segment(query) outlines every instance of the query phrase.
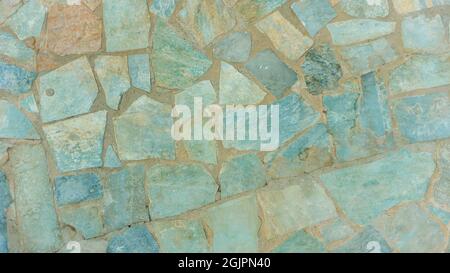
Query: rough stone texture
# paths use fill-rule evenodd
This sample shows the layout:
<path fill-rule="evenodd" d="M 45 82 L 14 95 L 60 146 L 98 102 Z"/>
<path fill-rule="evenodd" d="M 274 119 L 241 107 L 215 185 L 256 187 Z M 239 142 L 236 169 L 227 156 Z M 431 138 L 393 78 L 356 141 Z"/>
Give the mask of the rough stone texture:
<path fill-rule="evenodd" d="M 336 17 L 336 13 L 334 9 L 328 0 L 300 0 L 302 1 L 297 1 L 292 4 L 291 8 L 298 18 L 303 24 L 309 33 L 313 37 L 328 23 Z"/>
<path fill-rule="evenodd" d="M 56 201 L 59 206 L 77 203 L 89 200 L 98 199 L 103 197 L 103 188 L 99 176 L 93 173 L 84 174 L 75 176 L 61 176 L 55 178 L 55 189 Z"/>
<path fill-rule="evenodd" d="M 40 137 L 36 131 L 32 124 L 23 113 L 19 111 L 16 106 L 4 100 L 0 100 L 0 138 L 25 139 L 40 139 Z"/>
<path fill-rule="evenodd" d="M 390 34 L 394 32 L 396 27 L 396 22 L 391 22 L 381 21 L 369 19 L 353 19 L 351 20 L 343 21 L 330 24 L 327 26 L 332 38 L 334 44 L 339 45 L 346 45 L 365 41 L 381 37 Z"/>
<path fill-rule="evenodd" d="M 108 253 L 159 253 L 159 248 L 158 244 L 152 235 L 144 225 L 138 225 L 125 230 L 122 234 L 114 236 L 108 243 L 107 250 Z"/>
<path fill-rule="evenodd" d="M 248 60 L 250 53 L 252 45 L 251 34 L 246 32 L 235 32 L 228 35 L 221 40 L 216 45 L 213 50 L 215 56 L 218 58 L 228 62 L 244 62 Z"/>
<path fill-rule="evenodd" d="M 381 0 L 377 1 L 369 0 L 341 0 L 340 5 L 344 12 L 351 16 L 356 17 L 362 17 L 371 18 L 384 17 L 388 16 L 390 11 L 389 4 L 388 0 Z"/>
<path fill-rule="evenodd" d="M 25 3 L 12 15 L 8 19 L 5 24 L 13 30 L 17 35 L 19 39 L 23 40 L 30 37 L 36 37 L 40 35 L 44 21 L 45 21 L 47 11 L 45 6 L 41 4 L 40 0 L 30 0 Z"/>
<path fill-rule="evenodd" d="M 273 252 L 278 253 L 322 253 L 326 252 L 324 246 L 320 242 L 320 241 L 303 231 L 299 231 L 294 234 L 274 250 Z"/>
<path fill-rule="evenodd" d="M 26 70 L 17 66 L 6 63 L 0 61 L 0 90 L 2 89 L 9 93 L 16 94 L 20 94 L 25 93 L 29 91 L 33 82 L 36 77 L 36 73 Z"/>

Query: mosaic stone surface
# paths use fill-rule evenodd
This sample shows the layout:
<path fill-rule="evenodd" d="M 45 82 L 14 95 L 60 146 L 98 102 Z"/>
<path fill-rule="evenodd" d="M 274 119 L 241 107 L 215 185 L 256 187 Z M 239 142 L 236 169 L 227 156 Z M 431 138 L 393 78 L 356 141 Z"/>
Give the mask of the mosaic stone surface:
<path fill-rule="evenodd" d="M 0 253 L 44 252 L 69 253 L 78 245 L 81 253 L 352 253 L 449 252 L 450 222 L 450 0 L 60 0 L 0 0 Z M 220 126 L 235 126 L 236 131 L 229 133 Z M 274 146 L 269 149 L 264 148 L 271 140 Z"/>

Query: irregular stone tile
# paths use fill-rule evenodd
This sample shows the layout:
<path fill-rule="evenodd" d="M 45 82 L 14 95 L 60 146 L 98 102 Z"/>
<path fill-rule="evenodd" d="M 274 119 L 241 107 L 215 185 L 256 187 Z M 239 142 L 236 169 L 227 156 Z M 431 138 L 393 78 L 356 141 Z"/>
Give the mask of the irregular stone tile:
<path fill-rule="evenodd" d="M 243 253 L 258 252 L 258 232 L 260 225 L 260 221 L 258 217 L 258 210 L 255 195 L 250 195 L 228 201 L 211 208 L 207 212 L 205 216 L 207 225 L 212 230 L 212 240 L 211 244 L 212 252 L 217 253 Z"/>
<path fill-rule="evenodd" d="M 34 70 L 35 62 L 35 52 L 25 44 L 25 42 L 19 40 L 13 35 L 9 33 L 5 32 L 0 32 L 0 55 L 2 55 L 12 59 L 18 64 Z"/>
<path fill-rule="evenodd" d="M 398 14 L 405 14 L 425 9 L 435 7 L 441 6 L 450 5 L 450 1 L 448 0 L 434 0 L 430 1 L 412 0 L 408 1 L 400 0 L 393 0 L 393 5 Z"/>
<path fill-rule="evenodd" d="M 0 61 L 0 89 L 4 89 L 6 91 L 15 95 L 24 93 L 28 92 L 31 88 L 33 82 L 36 77 L 36 73 L 28 71 L 14 65 L 5 63 Z"/>
<path fill-rule="evenodd" d="M 380 66 L 384 65 L 393 61 L 397 59 L 398 55 L 396 51 L 384 37 L 379 39 L 368 43 L 347 47 L 341 48 L 340 52 L 343 58 L 349 65 L 353 73 L 361 75 L 376 70 Z"/>
<path fill-rule="evenodd" d="M 244 65 L 275 97 L 280 98 L 286 90 L 296 83 L 298 78 L 296 73 L 284 63 L 269 49 L 260 52 L 248 62 Z"/>
<path fill-rule="evenodd" d="M 116 154 L 116 153 L 111 145 L 109 145 L 106 151 L 104 162 L 104 167 L 111 168 L 117 168 L 122 166 L 122 165 L 119 159 Z"/>
<path fill-rule="evenodd" d="M 138 54 L 134 55 L 128 55 L 128 68 L 131 80 L 131 84 L 135 87 L 143 90 L 149 92 L 151 91 L 151 73 L 149 55 L 147 54 Z"/>
<path fill-rule="evenodd" d="M 302 67 L 304 74 L 306 84 L 308 88 L 308 92 L 314 95 L 319 95 L 324 91 L 337 89 L 338 85 L 343 73 L 341 67 L 336 58 L 334 51 L 326 44 L 322 44 L 308 51 L 305 57 L 305 60 L 301 67 Z"/>
<path fill-rule="evenodd" d="M 302 1 L 297 1 L 292 4 L 291 8 L 298 18 L 302 23 L 305 27 L 309 34 L 314 37 L 322 28 L 337 16 L 336 12 L 329 2 L 328 0 L 300 0 Z"/>
<path fill-rule="evenodd" d="M 447 93 L 435 93 L 424 95 L 404 98 L 400 100 L 394 101 L 394 112 L 401 135 L 412 143 L 426 141 L 430 141 L 447 138 L 450 136 L 450 101 Z"/>
<path fill-rule="evenodd" d="M 215 38 L 229 31 L 235 26 L 236 22 L 235 18 L 228 8 L 224 4 L 222 0 L 208 1 L 210 0 L 191 0 L 187 2 L 186 1 L 177 15 L 177 19 L 184 30 L 202 47 L 209 45 Z"/>
<path fill-rule="evenodd" d="M 47 9 L 41 4 L 39 0 L 29 0 L 6 21 L 6 25 L 10 27 L 17 35 L 20 40 L 23 40 L 30 37 L 37 37 L 41 34 L 42 27 L 46 17 Z"/>
<path fill-rule="evenodd" d="M 156 83 L 160 86 L 169 89 L 181 89 L 189 87 L 201 76 L 209 69 L 212 63 L 207 56 L 193 47 L 190 43 L 185 40 L 166 23 L 161 20 L 157 20 L 153 36 L 153 42 L 152 61 L 154 69 Z"/>
<path fill-rule="evenodd" d="M 450 222 L 450 212 L 444 210 L 432 205 L 428 205 L 426 210 L 430 212 L 430 215 L 433 215 L 438 218 L 446 225 L 448 225 Z"/>
<path fill-rule="evenodd" d="M 375 0 L 377 1 L 369 0 L 340 0 L 340 6 L 344 11 L 346 13 L 351 16 L 356 17 L 375 18 L 380 17 L 384 17 L 388 16 L 390 11 L 389 4 L 388 0 Z"/>
<path fill-rule="evenodd" d="M 279 246 L 274 249 L 273 252 L 278 253 L 322 253 L 327 252 L 323 244 L 315 238 L 304 231 L 300 230 L 290 237 L 284 242 Z"/>
<path fill-rule="evenodd" d="M 7 219 L 6 210 L 10 205 L 12 203 L 12 199 L 10 193 L 7 179 L 4 173 L 0 171 L 0 253 L 7 253 L 8 251 L 7 228 Z"/>
<path fill-rule="evenodd" d="M 105 93 L 106 99 L 106 103 L 109 107 L 113 109 L 118 110 L 121 99 L 123 94 L 128 91 L 131 87 L 130 78 L 128 73 L 127 56 L 98 56 L 95 61 L 95 71 L 102 86 Z"/>
<path fill-rule="evenodd" d="M 251 51 L 252 43 L 251 34 L 247 32 L 234 32 L 227 35 L 214 46 L 213 51 L 215 57 L 222 60 L 229 62 L 246 62 L 248 59 Z"/>
<path fill-rule="evenodd" d="M 221 66 L 220 77 L 220 83 L 219 102 L 224 105 L 231 104 L 239 104 L 246 105 L 257 104 L 263 100 L 266 95 L 266 93 L 260 89 L 258 85 L 252 81 L 235 69 L 232 65 L 222 62 Z"/>
<path fill-rule="evenodd" d="M 105 188 L 104 207 L 104 215 L 105 229 L 108 231 L 119 229 L 135 223 L 147 221 L 150 219 L 149 218 L 146 206 L 146 199 L 144 187 L 145 173 L 144 167 L 141 165 L 134 165 L 124 169 L 119 172 L 111 174 L 108 176 Z"/>
<path fill-rule="evenodd" d="M 399 208 L 391 213 L 382 216 L 376 220 L 374 225 L 393 247 L 404 253 L 416 253 L 418 252 L 425 253 L 429 252 L 434 253 L 443 251 L 446 246 L 446 233 L 440 225 L 428 216 L 424 210 L 414 203 L 408 203 L 408 204 Z"/>
<path fill-rule="evenodd" d="M 337 216 L 335 208 L 332 201 L 328 198 L 323 188 L 320 187 L 317 182 L 309 178 L 300 180 L 296 178 L 299 183 L 282 188 L 271 187 L 260 190 L 257 195 L 263 216 L 263 220 L 261 229 L 261 233 L 264 238 L 268 240 L 314 225 Z"/>
<path fill-rule="evenodd" d="M 405 92 L 442 86 L 450 84 L 450 56 L 442 55 L 443 56 L 435 55 L 415 55 L 409 59 L 403 64 L 394 69 L 389 75 L 390 87 L 390 92 L 393 94 L 399 94 Z"/>
<path fill-rule="evenodd" d="M 6 20 L 13 14 L 23 5 L 22 0 L 4 0 L 0 2 L 0 24 L 1 24 Z"/>
<path fill-rule="evenodd" d="M 208 241 L 203 227 L 200 221 L 196 220 L 172 220 L 174 221 L 160 222 L 153 222 L 152 226 L 156 233 L 161 250 L 162 253 L 207 253 L 209 250 Z"/>
<path fill-rule="evenodd" d="M 147 1 L 145 0 L 117 1 L 113 0 L 103 0 L 103 21 L 106 40 L 106 48 L 107 52 L 114 52 L 145 48 L 149 47 L 150 17 L 149 19 Z"/>
<path fill-rule="evenodd" d="M 79 203 L 85 201 L 99 199 L 103 197 L 103 188 L 101 183 L 100 178 L 97 174 L 90 173 L 71 176 L 60 176 L 55 178 L 55 192 L 57 204 L 60 206 Z"/>
<path fill-rule="evenodd" d="M 286 147 L 280 150 L 269 153 L 265 156 L 264 161 L 269 168 L 268 173 L 272 178 L 291 177 L 300 176 L 306 173 L 309 173 L 315 170 L 331 164 L 332 162 L 332 150 L 330 144 L 329 135 L 326 128 L 323 123 L 319 123 L 304 134 L 300 136 Z"/>
<path fill-rule="evenodd" d="M 244 155 L 236 156 L 224 162 L 221 170 L 219 176 L 220 185 L 222 198 L 243 192 L 256 189 L 264 186 L 266 182 L 265 170 L 263 165 L 259 158 L 254 154 L 246 154 Z"/>
<path fill-rule="evenodd" d="M 158 164 L 147 170 L 147 179 L 146 181 L 149 194 L 150 204 L 149 212 L 152 219 L 156 219 L 178 215 L 187 211 L 201 207 L 215 201 L 215 197 L 218 187 L 213 178 L 205 168 L 197 164 L 188 164 L 166 165 Z"/>
<path fill-rule="evenodd" d="M 39 135 L 35 129 L 32 124 L 24 114 L 17 109 L 17 107 L 11 103 L 5 100 L 0 100 L 0 138 L 25 139 L 40 139 Z"/>
<path fill-rule="evenodd" d="M 90 239 L 102 235 L 103 227 L 103 223 L 101 218 L 99 209 L 95 206 L 90 205 L 90 206 L 67 208 L 61 209 L 60 216 L 62 223 L 73 227 L 86 239 Z"/>
<path fill-rule="evenodd" d="M 450 207 L 450 145 L 447 144 L 442 147 L 439 156 L 440 176 L 434 187 L 433 197 L 436 202 L 441 205 L 445 206 Z"/>
<path fill-rule="evenodd" d="M 337 219 L 328 225 L 324 226 L 320 229 L 321 236 L 323 239 L 327 244 L 342 240 L 348 238 L 354 234 L 354 231 L 350 225 L 349 225 L 339 218 L 337 218 Z"/>
<path fill-rule="evenodd" d="M 30 95 L 20 100 L 20 107 L 25 110 L 32 113 L 38 113 L 39 111 L 33 94 Z"/>
<path fill-rule="evenodd" d="M 178 0 L 154 0 L 150 6 L 149 8 L 150 12 L 151 12 L 157 15 L 161 18 L 165 18 L 166 19 L 170 18 L 174 11 L 175 11 L 176 5 L 178 2 Z"/>
<path fill-rule="evenodd" d="M 37 52 L 36 61 L 36 66 L 37 72 L 44 72 L 48 71 L 53 70 L 62 65 L 63 61 L 60 59 L 58 59 L 56 55 L 45 49 L 42 49 Z"/>
<path fill-rule="evenodd" d="M 152 158 L 175 159 L 175 142 L 171 136 L 171 129 L 173 121 L 171 115 L 171 107 L 167 105 L 154 100 L 146 96 L 143 96 L 138 99 L 121 115 L 113 118 L 114 128 L 119 157 L 122 160 L 140 160 Z"/>
<path fill-rule="evenodd" d="M 256 25 L 259 30 L 264 33 L 269 37 L 276 49 L 283 53 L 286 57 L 292 60 L 296 60 L 300 58 L 313 44 L 313 40 L 310 38 L 304 35 L 299 31 L 287 20 L 277 11 L 264 19 L 258 22 Z"/>
<path fill-rule="evenodd" d="M 333 40 L 333 44 L 338 45 L 347 45 L 364 41 L 374 39 L 394 33 L 396 27 L 396 23 L 392 22 L 382 21 L 370 19 L 352 19 L 350 20 L 342 21 L 329 24 L 327 26 Z"/>
<path fill-rule="evenodd" d="M 21 247 L 24 252 L 52 252 L 58 250 L 61 244 L 59 227 L 55 210 L 53 203 L 53 196 L 52 187 L 48 177 L 48 169 L 46 156 L 42 145 L 18 145 L 11 149 L 10 157 L 11 167 L 11 173 L 14 180 L 15 187 L 14 192 L 14 198 L 16 213 L 16 222 L 21 242 Z"/>
<path fill-rule="evenodd" d="M 98 91 L 97 85 L 92 70 L 86 57 L 82 57 L 38 78 L 38 89 L 40 97 L 40 114 L 43 122 L 50 122 L 86 113 L 88 113 L 97 95 Z M 76 86 L 76 90 L 72 89 Z"/>
<path fill-rule="evenodd" d="M 320 175 L 321 179 L 332 196 L 350 219 L 359 224 L 366 224 L 386 210 L 396 205 L 405 200 L 419 200 L 423 198 L 428 186 L 431 177 L 435 169 L 435 165 L 431 154 L 424 152 L 411 152 L 407 150 L 401 150 L 397 152 L 390 153 L 384 158 L 369 163 L 336 170 Z"/>
<path fill-rule="evenodd" d="M 333 252 L 340 253 L 391 253 L 392 250 L 381 234 L 375 229 L 371 226 L 367 226 L 363 231 L 352 238 L 352 239 L 342 246 L 334 250 Z"/>
<path fill-rule="evenodd" d="M 64 172 L 90 168 L 100 167 L 103 165 L 102 158 L 103 141 L 106 121 L 106 110 L 97 112 L 43 126 L 43 130 L 45 134 L 57 166 L 59 171 Z"/>
<path fill-rule="evenodd" d="M 402 35 L 404 48 L 409 50 L 421 52 L 426 52 L 430 53 L 443 51 L 449 48 L 447 40 L 445 37 L 446 30 L 440 15 L 428 18 L 426 15 L 420 15 L 416 17 L 407 17 L 402 20 Z"/>
<path fill-rule="evenodd" d="M 280 7 L 288 1 L 286 0 L 260 0 L 256 1 L 252 0 L 242 0 L 238 1 L 235 1 L 234 9 L 245 21 L 252 22 L 272 12 Z"/>
<path fill-rule="evenodd" d="M 157 242 L 154 238 L 152 234 L 148 231 L 147 227 L 143 225 L 140 225 L 129 228 L 122 233 L 111 238 L 108 244 L 107 249 L 107 253 L 159 253 L 159 247 Z"/>
<path fill-rule="evenodd" d="M 46 48 L 57 54 L 62 56 L 74 54 L 84 54 L 98 51 L 101 47 L 102 39 L 102 20 L 90 9 L 84 5 L 67 5 L 58 4 L 50 6 L 47 19 L 47 27 L 44 38 L 46 44 Z"/>

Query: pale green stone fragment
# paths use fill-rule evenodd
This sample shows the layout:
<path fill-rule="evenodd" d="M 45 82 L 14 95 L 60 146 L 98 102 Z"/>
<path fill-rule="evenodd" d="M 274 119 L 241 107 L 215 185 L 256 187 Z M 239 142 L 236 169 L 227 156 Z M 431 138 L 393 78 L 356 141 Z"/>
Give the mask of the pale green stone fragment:
<path fill-rule="evenodd" d="M 248 60 L 251 51 L 252 43 L 251 34 L 247 32 L 233 32 L 225 37 L 217 43 L 213 50 L 214 56 L 219 59 L 229 62 L 244 62 Z"/>
<path fill-rule="evenodd" d="M 106 99 L 106 104 L 111 108 L 117 110 L 119 109 L 119 105 L 123 94 L 128 91 L 131 86 L 130 79 L 128 73 L 127 56 L 98 56 L 95 61 L 95 71 L 105 93 Z"/>
<path fill-rule="evenodd" d="M 54 205 L 53 198 L 52 186 L 49 180 L 48 173 L 47 159 L 42 145 L 17 145 L 10 152 L 11 171 L 15 186 L 14 193 L 14 199 L 15 205 L 17 230 L 21 240 L 22 251 L 27 252 L 53 252 L 59 249 L 61 245 L 60 232 Z"/>
<path fill-rule="evenodd" d="M 289 238 L 279 246 L 272 251 L 278 253 L 322 253 L 326 252 L 324 245 L 318 240 L 304 231 L 302 230 L 297 232 Z"/>
<path fill-rule="evenodd" d="M 386 210 L 396 205 L 405 200 L 419 200 L 423 198 L 427 189 L 428 184 L 435 169 L 435 165 L 431 154 L 424 152 L 413 152 L 405 150 L 388 154 L 385 158 L 369 163 L 336 170 L 319 176 L 332 196 L 350 219 L 359 224 L 366 224 Z"/>
<path fill-rule="evenodd" d="M 89 239 L 100 236 L 103 231 L 103 222 L 101 218 L 100 211 L 95 205 L 87 205 L 89 206 L 77 207 L 72 207 L 61 209 L 60 214 L 61 221 L 65 224 L 74 227 L 85 239 Z"/>
<path fill-rule="evenodd" d="M 151 12 L 157 15 L 161 18 L 167 18 L 171 17 L 171 16 L 175 10 L 178 0 L 154 0 L 150 6 L 149 8 L 150 12 Z"/>
<path fill-rule="evenodd" d="M 235 11 L 240 14 L 243 19 L 249 22 L 252 22 L 272 12 L 277 9 L 288 1 L 286 0 L 239 0 L 234 7 Z"/>
<path fill-rule="evenodd" d="M 328 0 L 301 0 L 293 2 L 291 6 L 292 10 L 305 27 L 310 35 L 314 37 L 320 30 L 337 16 L 336 11 Z"/>
<path fill-rule="evenodd" d="M 20 101 L 20 106 L 27 111 L 33 113 L 38 113 L 39 111 L 33 94 L 30 94 L 30 95 L 24 98 Z"/>
<path fill-rule="evenodd" d="M 356 235 L 343 245 L 333 251 L 333 252 L 338 253 L 391 253 L 392 249 L 382 236 L 375 228 L 371 226 L 367 226 L 363 231 Z"/>
<path fill-rule="evenodd" d="M 147 54 L 138 54 L 134 55 L 128 55 L 128 67 L 132 85 L 137 88 L 141 89 L 145 91 L 150 92 L 152 87 L 151 82 L 151 73 L 149 55 Z"/>
<path fill-rule="evenodd" d="M 111 145 L 109 145 L 106 151 L 104 162 L 104 167 L 111 168 L 117 168 L 122 166 L 122 165 L 119 159 L 116 154 L 116 153 Z"/>
<path fill-rule="evenodd" d="M 337 218 L 337 219 L 328 225 L 322 227 L 320 231 L 322 237 L 326 243 L 334 243 L 332 242 L 343 240 L 352 236 L 355 232 L 350 225 L 349 225 L 345 222 L 339 218 Z"/>
<path fill-rule="evenodd" d="M 146 181 L 150 203 L 150 215 L 152 219 L 158 219 L 177 215 L 206 205 L 215 201 L 215 197 L 218 187 L 210 173 L 205 168 L 198 164 L 188 164 L 166 165 L 158 164 L 147 170 L 147 177 Z"/>
<path fill-rule="evenodd" d="M 340 5 L 344 12 L 354 17 L 362 17 L 371 18 L 384 17 L 388 16 L 390 11 L 389 4 L 388 0 L 341 0 Z"/>
<path fill-rule="evenodd" d="M 362 42 L 368 40 L 374 39 L 394 33 L 396 27 L 396 23 L 392 22 L 382 21 L 370 19 L 353 19 L 349 20 L 332 23 L 327 25 L 328 30 L 330 31 L 333 42 L 336 45 L 347 45 Z"/>
<path fill-rule="evenodd" d="M 433 196 L 435 201 L 442 206 L 446 207 L 450 207 L 450 145 L 446 143 L 441 149 L 439 153 L 440 158 L 439 161 L 440 172 L 440 176 L 436 183 L 434 187 Z"/>
<path fill-rule="evenodd" d="M 412 51 L 430 53 L 434 53 L 441 52 L 450 48 L 446 38 L 446 30 L 440 15 L 436 15 L 435 17 L 428 17 L 423 14 L 415 17 L 413 16 L 404 18 L 402 22 L 402 32 L 403 46 L 407 49 Z"/>
<path fill-rule="evenodd" d="M 6 21 L 6 25 L 8 25 L 17 35 L 20 40 L 23 40 L 30 37 L 37 37 L 40 35 L 44 21 L 45 21 L 47 10 L 45 6 L 41 4 L 40 0 L 29 0 L 13 15 Z"/>
<path fill-rule="evenodd" d="M 35 64 L 35 52 L 31 48 L 27 47 L 25 43 L 21 41 L 16 38 L 12 34 L 5 32 L 0 32 L 0 55 L 3 55 L 12 59 L 18 64 L 30 68 L 34 68 Z"/>
<path fill-rule="evenodd" d="M 258 210 L 255 195 L 250 195 L 225 202 L 209 209 L 205 216 L 207 225 L 212 230 L 212 241 L 211 245 L 213 253 L 254 253 L 258 251 L 258 231 L 260 227 L 260 220 L 258 217 Z"/>
<path fill-rule="evenodd" d="M 19 110 L 16 106 L 9 102 L 5 100 L 0 100 L 0 138 L 23 139 L 40 139 L 39 135 L 28 118 L 21 112 Z"/>

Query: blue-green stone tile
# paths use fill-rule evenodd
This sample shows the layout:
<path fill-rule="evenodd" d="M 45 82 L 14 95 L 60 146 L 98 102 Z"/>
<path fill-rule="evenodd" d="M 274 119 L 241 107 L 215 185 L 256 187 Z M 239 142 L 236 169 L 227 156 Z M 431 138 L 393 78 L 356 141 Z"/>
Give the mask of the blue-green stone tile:
<path fill-rule="evenodd" d="M 0 138 L 23 139 L 40 139 L 40 137 L 33 126 L 29 119 L 21 112 L 19 110 L 16 106 L 9 102 L 5 100 L 0 100 Z"/>
<path fill-rule="evenodd" d="M 217 146 L 215 141 L 201 141 L 191 140 L 189 141 L 184 141 L 184 146 L 187 152 L 190 159 L 208 164 L 217 165 Z"/>
<path fill-rule="evenodd" d="M 39 77 L 38 80 L 39 85 L 38 89 L 40 98 L 40 114 L 43 122 L 50 122 L 81 114 L 88 113 L 93 103 L 97 96 L 98 90 L 94 75 L 86 57 L 82 57 L 59 68 Z M 72 89 L 77 86 L 77 93 Z"/>
<path fill-rule="evenodd" d="M 110 174 L 105 185 L 104 210 L 104 215 L 105 227 L 107 231 L 110 231 L 122 228 L 135 223 L 147 221 L 149 220 L 148 212 L 146 206 L 146 199 L 144 187 L 145 173 L 144 167 L 141 165 L 133 165 L 122 170 L 116 173 Z"/>
<path fill-rule="evenodd" d="M 194 48 L 192 44 L 187 41 L 171 27 L 162 20 L 157 20 L 153 36 L 153 49 L 151 57 L 155 75 L 156 85 L 170 89 L 181 89 L 189 87 L 211 67 L 212 63 L 205 54 Z"/>
<path fill-rule="evenodd" d="M 10 27 L 17 35 L 19 39 L 23 40 L 30 37 L 37 37 L 40 35 L 44 21 L 45 21 L 47 11 L 44 5 L 43 6 L 39 0 L 29 0 L 15 13 L 6 21 L 6 25 Z"/>
<path fill-rule="evenodd" d="M 297 232 L 290 237 L 279 246 L 274 249 L 273 252 L 278 253 L 322 253 L 326 252 L 324 245 L 318 240 L 304 231 L 302 230 Z"/>
<path fill-rule="evenodd" d="M 306 83 L 309 93 L 316 95 L 323 93 L 323 91 L 337 89 L 338 85 L 343 73 L 341 67 L 336 58 L 334 51 L 325 43 L 310 50 L 306 53 L 305 60 L 301 67 L 303 71 Z"/>
<path fill-rule="evenodd" d="M 49 146 L 57 165 L 59 171 L 64 172 L 84 169 L 89 168 L 100 167 L 103 165 L 102 158 L 103 143 L 106 121 L 106 110 L 97 112 L 46 125 L 43 126 L 43 130 L 46 135 Z"/>
<path fill-rule="evenodd" d="M 25 43 L 19 40 L 13 35 L 9 33 L 5 32 L 0 32 L 0 54 L 8 57 L 12 59 L 19 64 L 25 66 L 29 68 L 34 68 L 35 64 L 35 52 L 31 48 L 27 47 Z"/>
<path fill-rule="evenodd" d="M 128 66 L 129 72 L 131 79 L 131 84 L 135 87 L 143 90 L 149 92 L 151 91 L 151 72 L 149 56 L 148 54 L 138 54 L 134 55 L 128 55 Z"/>
<path fill-rule="evenodd" d="M 446 225 L 450 224 L 450 212 L 437 207 L 433 205 L 428 205 L 427 208 L 428 211 L 433 215 L 438 218 Z"/>
<path fill-rule="evenodd" d="M 149 8 L 150 12 L 151 12 L 157 15 L 161 18 L 166 18 L 166 19 L 170 18 L 173 13 L 175 10 L 178 0 L 154 0 L 150 6 Z"/>
<path fill-rule="evenodd" d="M 31 88 L 33 82 L 36 77 L 36 73 L 28 71 L 14 65 L 5 63 L 0 61 L 0 89 L 3 89 L 8 92 L 14 94 L 20 94 L 28 92 Z"/>
<path fill-rule="evenodd" d="M 234 7 L 234 9 L 245 21 L 252 22 L 260 18 L 261 18 L 277 9 L 287 2 L 287 0 L 239 0 Z"/>
<path fill-rule="evenodd" d="M 433 93 L 431 94 L 409 97 L 394 101 L 394 112 L 401 135 L 412 143 L 416 142 L 431 141 L 450 137 L 450 101 L 447 93 Z"/>
<path fill-rule="evenodd" d="M 108 243 L 107 250 L 108 253 L 159 253 L 159 247 L 157 242 L 151 233 L 150 233 L 145 225 L 139 225 L 130 228 L 126 230 L 122 233 L 111 238 Z"/>
<path fill-rule="evenodd" d="M 36 101 L 33 94 L 31 94 L 21 100 L 20 101 L 20 107 L 26 111 L 32 113 L 37 113 L 39 112 Z"/>
<path fill-rule="evenodd" d="M 10 152 L 11 172 L 15 187 L 14 192 L 17 231 L 21 242 L 21 252 L 53 252 L 61 248 L 60 230 L 54 205 L 52 186 L 49 180 L 47 160 L 45 152 L 41 145 L 24 145 L 16 145 Z"/>
<path fill-rule="evenodd" d="M 256 189 L 262 187 L 266 184 L 266 179 L 264 166 L 259 158 L 254 154 L 246 154 L 231 158 L 224 163 L 220 172 L 219 177 L 222 198 L 243 192 Z"/>
<path fill-rule="evenodd" d="M 321 236 L 323 239 L 327 244 L 346 239 L 353 235 L 355 232 L 351 226 L 339 218 L 338 218 L 328 225 L 321 227 L 320 232 Z"/>
<path fill-rule="evenodd" d="M 11 195 L 10 194 L 8 182 L 6 177 L 4 173 L 0 171 L 0 253 L 6 253 L 8 252 L 7 229 L 6 209 L 8 208 L 12 201 Z"/>
<path fill-rule="evenodd" d="M 107 148 L 104 161 L 104 167 L 111 168 L 116 168 L 121 167 L 122 164 L 121 163 L 114 150 L 112 146 L 111 145 Z"/>
<path fill-rule="evenodd" d="M 103 2 L 103 18 L 104 30 L 106 38 L 106 50 L 109 52 L 114 52 L 145 48 L 149 47 L 150 18 L 149 17 L 147 2 L 146 0 L 131 0 L 127 1 L 105 0 Z"/>
<path fill-rule="evenodd" d="M 390 11 L 389 4 L 388 0 L 381 0 L 377 1 L 367 0 L 340 0 L 340 6 L 344 12 L 351 16 L 356 17 L 375 18 L 380 17 L 384 17 L 388 16 Z"/>
<path fill-rule="evenodd" d="M 382 159 L 368 163 L 340 169 L 323 174 L 320 177 L 331 195 L 344 212 L 350 219 L 359 224 L 366 224 L 386 210 L 400 203 L 405 200 L 418 200 L 423 199 L 428 186 L 436 166 L 430 153 L 422 152 L 413 152 L 406 150 L 390 153 Z"/>
<path fill-rule="evenodd" d="M 284 63 L 269 49 L 260 52 L 253 57 L 250 61 L 246 63 L 245 67 L 268 89 L 272 94 L 278 98 L 282 97 L 282 96 L 286 90 L 296 83 L 298 78 L 296 72 L 290 68 Z"/>
<path fill-rule="evenodd" d="M 171 116 L 171 109 L 170 105 L 161 103 L 146 96 L 141 96 L 121 115 L 113 118 L 113 122 L 119 158 L 123 161 L 148 159 L 150 158 L 175 159 L 175 142 L 172 138 L 171 131 L 173 120 Z"/>
<path fill-rule="evenodd" d="M 213 51 L 215 57 L 222 60 L 229 62 L 246 62 L 249 57 L 252 45 L 251 33 L 246 32 L 234 32 L 229 34 L 222 39 L 214 46 Z"/>
<path fill-rule="evenodd" d="M 90 205 L 81 207 L 65 208 L 60 211 L 61 222 L 72 227 L 82 235 L 84 239 L 90 239 L 102 235 L 103 229 L 103 223 L 101 217 L 100 210 L 95 206 Z"/>
<path fill-rule="evenodd" d="M 161 253 L 205 253 L 209 251 L 208 240 L 207 240 L 204 228 L 202 224 L 199 220 L 171 220 L 173 221 L 155 222 L 152 225 L 153 229 L 156 230 L 156 236 L 160 245 Z"/>
<path fill-rule="evenodd" d="M 402 32 L 403 46 L 408 50 L 423 52 L 429 52 L 431 53 L 443 51 L 450 48 L 446 38 L 446 29 L 440 15 L 436 15 L 435 17 L 429 17 L 424 14 L 417 16 L 405 17 L 402 22 Z"/>
<path fill-rule="evenodd" d="M 315 36 L 322 28 L 337 16 L 336 12 L 329 2 L 328 0 L 300 0 L 302 1 L 297 1 L 292 4 L 291 8 L 298 18 L 303 24 L 311 36 Z"/>
<path fill-rule="evenodd" d="M 227 201 L 209 209 L 205 215 L 206 223 L 212 232 L 212 243 L 211 241 L 212 252 L 217 253 L 254 253 L 258 251 L 258 231 L 260 227 L 260 220 L 258 217 L 258 209 L 256 199 L 254 195 L 250 195 Z"/>
<path fill-rule="evenodd" d="M 1 1 L 0 4 L 0 24 L 1 24 L 13 14 L 23 5 L 23 1 L 21 0 L 9 0 L 7 1 Z"/>
<path fill-rule="evenodd" d="M 103 188 L 101 183 L 100 178 L 97 174 L 91 173 L 72 176 L 62 176 L 56 177 L 55 182 L 55 191 L 57 203 L 59 206 L 79 203 L 84 201 L 91 200 L 99 199 L 103 197 Z"/>
<path fill-rule="evenodd" d="M 437 181 L 434 187 L 433 196 L 435 201 L 439 204 L 445 207 L 450 207 L 450 145 L 447 144 L 442 147 L 439 153 L 439 160 L 440 176 Z"/>
<path fill-rule="evenodd" d="M 147 187 L 151 204 L 149 209 L 151 218 L 156 219 L 174 216 L 206 205 L 214 202 L 218 187 L 214 179 L 211 175 L 205 168 L 198 164 L 188 164 L 166 165 L 158 164 L 147 170 Z"/>
<path fill-rule="evenodd" d="M 367 40 L 371 40 L 394 33 L 396 27 L 396 23 L 392 22 L 382 21 L 370 19 L 350 19 L 352 20 L 341 21 L 326 25 L 332 37 L 333 44 L 338 45 L 347 45 L 355 43 L 363 42 Z"/>
<path fill-rule="evenodd" d="M 380 233 L 375 229 L 371 226 L 367 226 L 362 232 L 356 235 L 352 238 L 346 243 L 333 251 L 337 253 L 391 253 L 392 249 L 391 248 Z"/>

